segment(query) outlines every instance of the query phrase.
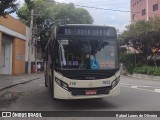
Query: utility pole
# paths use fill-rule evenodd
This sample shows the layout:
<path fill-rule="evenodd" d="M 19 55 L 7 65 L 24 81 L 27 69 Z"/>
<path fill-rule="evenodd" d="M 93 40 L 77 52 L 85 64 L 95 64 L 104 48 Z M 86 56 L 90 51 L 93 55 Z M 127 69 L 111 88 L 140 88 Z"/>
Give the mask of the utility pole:
<path fill-rule="evenodd" d="M 31 74 L 31 48 L 32 36 L 33 22 L 33 9 L 31 10 L 31 14 L 30 27 L 30 40 L 28 42 L 28 48 L 29 46 L 28 53 L 28 74 Z"/>

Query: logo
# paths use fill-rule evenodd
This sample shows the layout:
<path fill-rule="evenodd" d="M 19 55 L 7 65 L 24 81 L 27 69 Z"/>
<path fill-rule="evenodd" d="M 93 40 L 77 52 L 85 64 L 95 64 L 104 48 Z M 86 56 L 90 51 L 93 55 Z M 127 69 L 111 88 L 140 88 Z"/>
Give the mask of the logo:
<path fill-rule="evenodd" d="M 92 87 L 93 85 L 93 83 L 91 81 L 89 84 L 89 87 Z"/>
<path fill-rule="evenodd" d="M 11 112 L 2 112 L 2 117 L 12 117 L 11 114 Z"/>

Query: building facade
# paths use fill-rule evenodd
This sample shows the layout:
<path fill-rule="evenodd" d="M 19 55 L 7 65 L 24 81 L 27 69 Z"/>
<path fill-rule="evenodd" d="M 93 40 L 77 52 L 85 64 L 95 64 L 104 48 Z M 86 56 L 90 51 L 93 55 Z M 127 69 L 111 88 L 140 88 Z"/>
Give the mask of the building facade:
<path fill-rule="evenodd" d="M 16 19 L 9 15 L 8 14 L 7 18 L 0 17 L 0 74 L 9 74 L 16 75 L 20 74 L 27 73 L 28 65 L 28 55 L 29 53 L 30 54 L 31 64 L 32 62 L 31 71 L 36 72 L 34 71 L 33 70 L 33 65 L 35 62 L 35 46 L 33 45 L 31 46 L 31 50 L 28 54 L 28 45 L 31 37 L 30 32 L 30 28 L 20 22 Z M 39 61 L 38 59 L 37 61 Z"/>
<path fill-rule="evenodd" d="M 131 7 L 131 23 L 133 23 L 139 20 L 146 20 L 146 21 L 150 18 L 152 18 L 156 16 L 160 16 L 160 0 L 132 0 L 130 1 L 131 5 L 130 3 Z"/>

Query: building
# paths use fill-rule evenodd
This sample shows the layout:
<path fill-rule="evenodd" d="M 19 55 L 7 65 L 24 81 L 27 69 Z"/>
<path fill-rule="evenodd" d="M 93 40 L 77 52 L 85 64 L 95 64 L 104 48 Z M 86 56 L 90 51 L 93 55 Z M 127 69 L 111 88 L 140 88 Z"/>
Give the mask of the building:
<path fill-rule="evenodd" d="M 30 54 L 32 64 L 31 69 L 33 69 L 33 66 L 35 62 L 35 46 L 32 46 L 31 49 L 30 53 L 28 53 L 28 42 L 30 39 L 30 28 L 20 22 L 16 19 L 9 15 L 8 14 L 7 18 L 0 17 L 0 74 L 9 74 L 16 75 L 26 73 L 28 68 L 28 54 Z M 39 61 L 38 59 L 37 61 Z"/>
<path fill-rule="evenodd" d="M 156 16 L 160 16 L 160 0 L 132 0 L 130 1 L 131 5 L 130 3 L 131 7 L 131 23 L 133 23 L 139 20 L 146 20 L 146 21 L 150 18 L 152 18 Z"/>

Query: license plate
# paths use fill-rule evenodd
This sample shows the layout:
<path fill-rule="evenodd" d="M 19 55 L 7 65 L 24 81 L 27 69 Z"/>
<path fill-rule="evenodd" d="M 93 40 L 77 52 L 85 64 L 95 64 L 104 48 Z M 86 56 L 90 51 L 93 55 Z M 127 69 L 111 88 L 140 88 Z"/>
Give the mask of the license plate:
<path fill-rule="evenodd" d="M 89 95 L 93 95 L 97 94 L 97 91 L 95 90 L 89 90 L 84 92 L 86 93 L 84 94 Z"/>

